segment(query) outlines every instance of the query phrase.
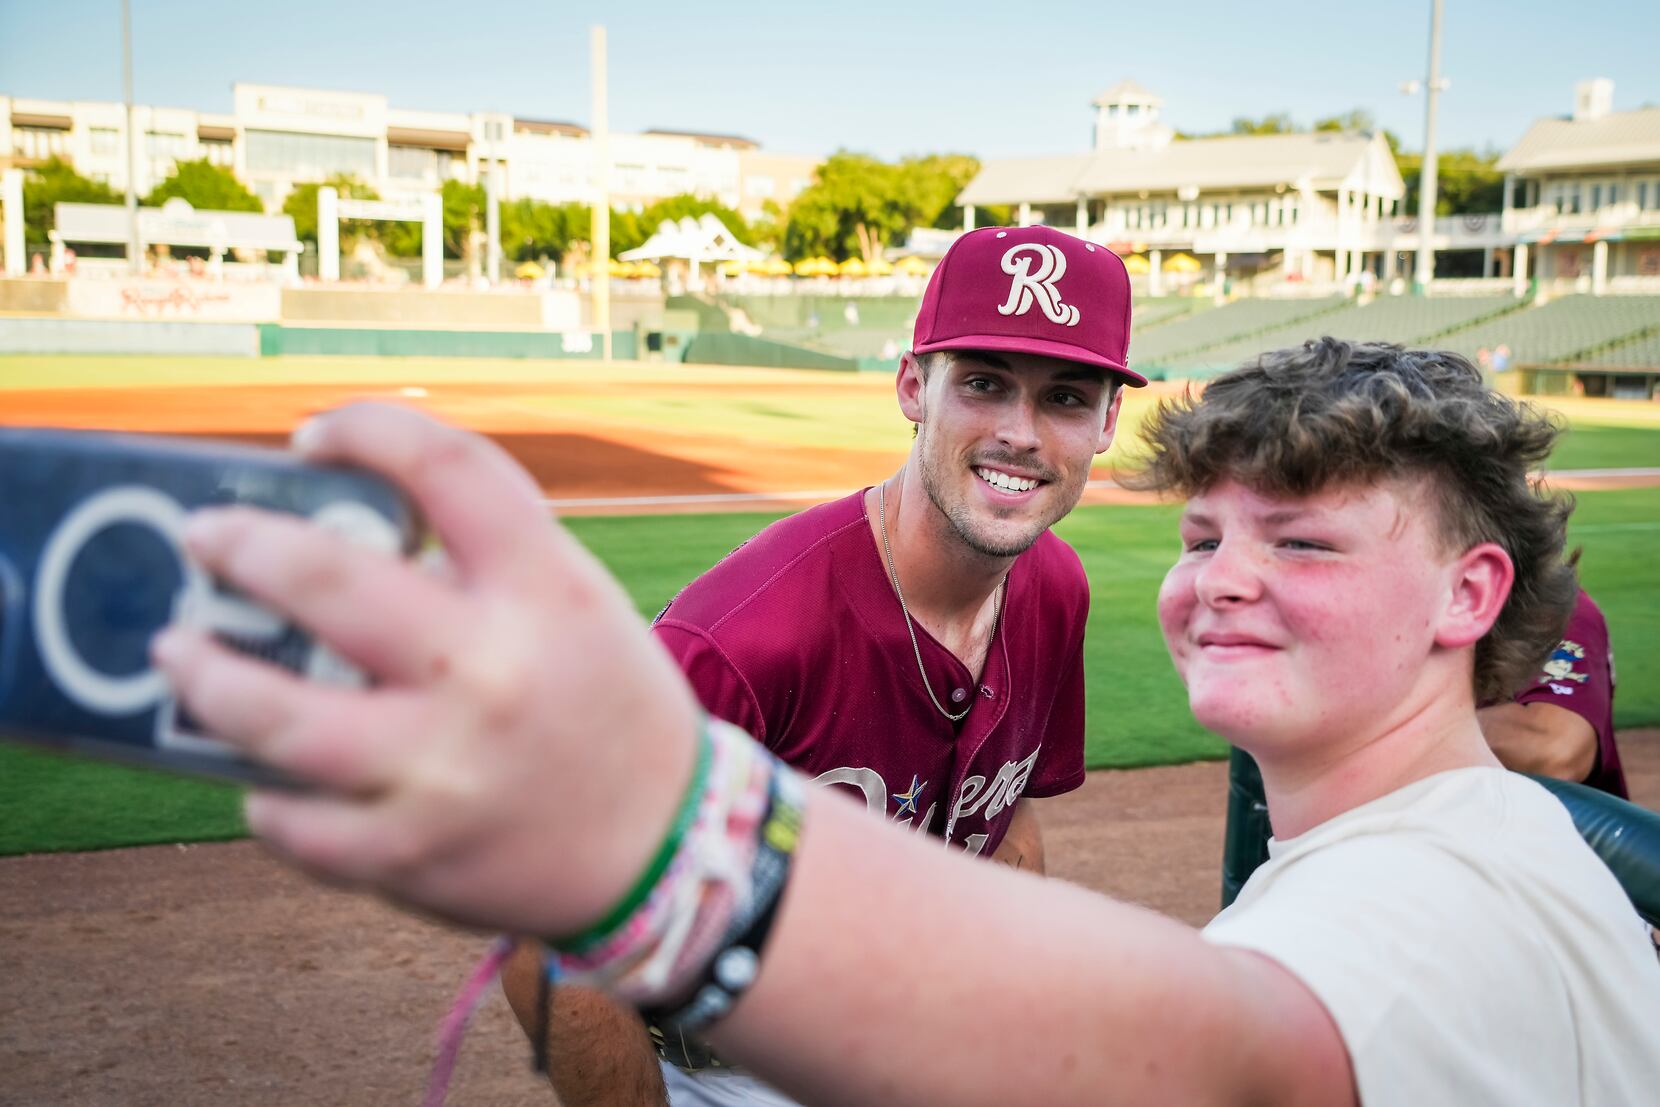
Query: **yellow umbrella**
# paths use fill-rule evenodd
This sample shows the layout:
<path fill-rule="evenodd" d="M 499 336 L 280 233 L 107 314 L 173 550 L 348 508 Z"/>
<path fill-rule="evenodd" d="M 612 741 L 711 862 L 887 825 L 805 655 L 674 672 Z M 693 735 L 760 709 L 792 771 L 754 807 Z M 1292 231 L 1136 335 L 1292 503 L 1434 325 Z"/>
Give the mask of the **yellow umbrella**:
<path fill-rule="evenodd" d="M 1126 270 L 1130 275 L 1146 275 L 1151 269 L 1147 258 L 1139 254 L 1133 254 L 1123 259 Z"/>
<path fill-rule="evenodd" d="M 626 263 L 614 258 L 609 260 L 607 267 L 609 275 L 615 277 L 626 277 L 631 275 L 632 267 Z"/>
<path fill-rule="evenodd" d="M 899 261 L 895 267 L 898 272 L 908 276 L 925 276 L 930 272 L 930 268 L 926 262 L 916 256 L 907 256 Z"/>
<path fill-rule="evenodd" d="M 637 276 L 643 278 L 657 278 L 661 276 L 662 272 L 659 266 L 647 259 L 636 264 L 635 271 Z"/>
<path fill-rule="evenodd" d="M 836 274 L 838 270 L 836 263 L 827 257 L 817 256 L 797 263 L 795 267 L 795 273 L 800 276 L 828 276 Z"/>
<path fill-rule="evenodd" d="M 1178 252 L 1163 262 L 1163 268 L 1172 272 L 1185 273 L 1197 272 L 1202 268 L 1202 264 L 1190 254 L 1183 252 Z"/>
<path fill-rule="evenodd" d="M 735 277 L 740 275 L 747 269 L 744 261 L 737 259 L 722 261 L 719 265 L 719 272 L 723 275 L 729 277 Z"/>
<path fill-rule="evenodd" d="M 843 276 L 856 277 L 863 277 L 869 275 L 869 270 L 863 260 L 858 257 L 851 257 L 841 263 L 838 269 L 838 273 Z"/>
<path fill-rule="evenodd" d="M 545 274 L 544 268 L 534 261 L 527 260 L 516 267 L 514 272 L 517 279 L 526 280 L 534 280 L 542 278 Z"/>
<path fill-rule="evenodd" d="M 892 274 L 894 270 L 894 266 L 883 258 L 878 257 L 870 262 L 867 267 L 868 271 L 871 276 L 884 276 Z"/>
<path fill-rule="evenodd" d="M 790 276 L 794 268 L 784 259 L 776 257 L 767 260 L 763 265 L 763 271 L 769 276 Z"/>

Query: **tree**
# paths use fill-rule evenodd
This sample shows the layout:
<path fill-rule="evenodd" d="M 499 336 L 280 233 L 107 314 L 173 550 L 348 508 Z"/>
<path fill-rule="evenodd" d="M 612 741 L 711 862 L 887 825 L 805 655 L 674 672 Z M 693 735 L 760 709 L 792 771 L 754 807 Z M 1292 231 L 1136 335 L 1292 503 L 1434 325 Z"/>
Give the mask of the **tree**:
<path fill-rule="evenodd" d="M 24 179 L 23 196 L 26 253 L 49 249 L 48 233 L 55 228 L 55 205 L 60 202 L 119 204 L 123 198 L 106 184 L 79 174 L 70 163 L 57 156 L 27 171 Z"/>
<path fill-rule="evenodd" d="M 1237 117 L 1233 119 L 1228 133 L 1236 135 L 1272 135 L 1297 133 L 1302 130 L 1287 112 L 1276 112 L 1254 120 L 1248 117 Z"/>
<path fill-rule="evenodd" d="M 868 262 L 910 225 L 898 201 L 900 190 L 898 169 L 865 155 L 840 150 L 819 167 L 814 182 L 797 197 L 791 207 L 785 231 L 785 255 L 796 258 L 825 253 L 840 260 L 856 255 Z"/>
<path fill-rule="evenodd" d="M 1436 211 L 1437 216 L 1499 212 L 1503 206 L 1504 174 L 1495 167 L 1499 154 L 1495 151 L 1479 152 L 1469 149 L 1448 150 L 1438 155 Z M 1407 189 L 1400 208 L 1404 213 L 1415 216 L 1418 210 L 1422 160 L 1421 153 L 1398 155 L 1397 163 Z"/>
<path fill-rule="evenodd" d="M 151 190 L 141 201 L 146 206 L 161 206 L 167 199 L 182 198 L 199 210 L 264 212 L 263 204 L 229 170 L 213 164 L 206 158 L 176 162 L 169 176 Z"/>
<path fill-rule="evenodd" d="M 1379 128 L 1373 115 L 1365 109 L 1356 108 L 1327 117 L 1317 119 L 1311 127 L 1303 127 L 1287 112 L 1272 113 L 1257 119 L 1241 116 L 1234 119 L 1227 131 L 1192 133 L 1177 132 L 1177 139 L 1189 139 L 1236 135 L 1272 135 L 1314 132 L 1343 132 L 1382 133 L 1389 145 L 1392 153 L 1398 153 L 1400 144 L 1398 136 L 1386 129 Z"/>
<path fill-rule="evenodd" d="M 318 233 L 318 190 L 325 185 L 335 188 L 341 198 L 371 200 L 376 200 L 380 197 L 373 187 L 352 176 L 335 175 L 322 182 L 309 182 L 296 185 L 285 198 L 281 210 L 293 219 L 297 239 L 316 245 Z M 350 245 L 359 237 L 378 238 L 375 221 L 363 220 L 342 220 L 340 229 L 341 245 L 349 251 Z"/>
<path fill-rule="evenodd" d="M 961 217 L 955 205 L 956 198 L 980 170 L 980 162 L 972 156 L 959 154 L 941 154 L 902 159 L 898 169 L 898 182 L 909 225 L 905 229 L 907 233 L 912 227 L 950 228 L 960 225 Z"/>
<path fill-rule="evenodd" d="M 782 247 L 787 219 L 787 212 L 775 200 L 765 199 L 761 206 L 761 216 L 750 224 L 750 230 L 752 237 L 751 245 L 769 252 L 779 251 Z"/>
<path fill-rule="evenodd" d="M 1393 156 L 1399 157 L 1400 139 L 1394 132 L 1378 126 L 1374 116 L 1366 109 L 1356 108 L 1336 115 L 1316 120 L 1311 129 L 1316 132 L 1348 132 L 1381 133 L 1385 139 Z"/>
<path fill-rule="evenodd" d="M 615 259 L 623 252 L 637 248 L 645 242 L 656 225 L 654 224 L 648 229 L 639 213 L 628 210 L 611 209 L 609 220 L 609 257 Z M 584 227 L 585 233 L 582 239 L 592 247 L 591 215 L 589 221 Z"/>
<path fill-rule="evenodd" d="M 648 236 L 656 230 L 664 220 L 676 221 L 688 216 L 695 220 L 706 214 L 713 214 L 745 245 L 756 245 L 748 221 L 738 212 L 712 199 L 689 193 L 684 193 L 659 200 L 646 207 L 638 217 L 640 228 Z"/>
<path fill-rule="evenodd" d="M 444 182 L 441 189 L 443 247 L 445 257 L 471 260 L 473 251 L 473 241 L 484 225 L 485 199 L 483 185 L 471 185 L 452 179 Z M 409 257 L 420 256 L 422 249 L 422 224 L 410 222 L 383 223 L 378 236 L 389 254 Z"/>
<path fill-rule="evenodd" d="M 562 261 L 576 243 L 586 243 L 591 236 L 591 207 L 574 202 L 556 205 L 533 199 L 525 198 L 501 204 L 501 237 L 504 256 L 516 262 L 548 257 Z"/>

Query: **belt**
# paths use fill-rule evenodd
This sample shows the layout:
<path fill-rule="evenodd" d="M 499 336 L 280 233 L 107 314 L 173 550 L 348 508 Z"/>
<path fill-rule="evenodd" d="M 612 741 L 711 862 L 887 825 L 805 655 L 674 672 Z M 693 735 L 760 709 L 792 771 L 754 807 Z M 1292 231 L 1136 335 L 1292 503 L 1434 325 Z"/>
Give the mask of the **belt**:
<path fill-rule="evenodd" d="M 719 1058 L 698 1038 L 687 1035 L 676 1027 L 664 1027 L 653 1021 L 647 1021 L 647 1027 L 654 1050 L 662 1061 L 687 1071 L 694 1072 L 711 1068 L 728 1069 L 732 1068 Z"/>

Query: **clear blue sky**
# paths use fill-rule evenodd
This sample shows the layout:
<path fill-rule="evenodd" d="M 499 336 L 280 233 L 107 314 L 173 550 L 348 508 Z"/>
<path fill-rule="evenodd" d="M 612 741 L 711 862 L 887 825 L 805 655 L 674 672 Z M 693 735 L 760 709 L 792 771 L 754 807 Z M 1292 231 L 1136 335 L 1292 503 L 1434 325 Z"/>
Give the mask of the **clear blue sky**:
<path fill-rule="evenodd" d="M 1426 67 L 1430 0 L 1241 3 L 1236 0 L 1124 3 L 1083 0 L 1025 4 L 891 0 L 563 3 L 551 1 L 358 0 L 133 0 L 137 101 L 229 113 L 233 81 L 383 92 L 394 107 L 449 111 L 492 110 L 586 123 L 589 118 L 588 27 L 604 22 L 610 37 L 610 123 L 618 131 L 657 127 L 743 134 L 777 151 L 822 154 L 843 146 L 884 156 L 954 150 L 990 158 L 1086 150 L 1094 96 L 1126 76 L 1165 97 L 1165 121 L 1187 132 L 1224 129 L 1235 115 L 1288 111 L 1301 122 L 1360 106 L 1416 149 L 1422 142 L 1423 102 L 1398 90 Z M 1660 103 L 1660 38 L 1652 0 L 1447 0 L 1442 67 L 1453 86 L 1440 102 L 1439 145 L 1507 147 L 1535 117 L 1568 113 L 1575 81 L 1599 75 L 1614 79 L 1617 110 Z M 120 100 L 120 0 L 0 0 L 0 93 L 49 99 Z"/>

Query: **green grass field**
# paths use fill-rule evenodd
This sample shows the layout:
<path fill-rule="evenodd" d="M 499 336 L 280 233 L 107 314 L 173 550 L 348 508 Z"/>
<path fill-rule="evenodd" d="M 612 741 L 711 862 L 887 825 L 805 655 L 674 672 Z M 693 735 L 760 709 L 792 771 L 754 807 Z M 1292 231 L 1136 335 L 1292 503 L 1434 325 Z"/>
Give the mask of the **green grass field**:
<path fill-rule="evenodd" d="M 894 408 L 891 378 L 871 375 L 534 361 L 482 363 L 458 359 L 0 357 L 0 406 L 7 390 L 129 388 L 348 383 L 369 392 L 419 384 L 438 393 L 447 385 L 524 386 L 520 401 L 610 427 L 701 431 L 713 426 L 763 447 L 768 441 L 846 449 L 904 450 L 909 428 Z M 1087 757 L 1091 767 L 1130 767 L 1218 756 L 1223 745 L 1192 723 L 1158 634 L 1153 605 L 1159 581 L 1175 553 L 1174 507 L 1092 507 L 1078 510 L 1057 529 L 1080 551 L 1092 582 L 1093 602 L 1085 664 L 1089 701 Z M 236 790 L 0 744 L 0 854 L 235 837 L 242 833 Z M 1660 530 L 1660 489 L 1580 494 L 1572 539 L 1586 548 L 1581 575 L 1608 615 L 1623 677 L 1617 705 L 1620 725 L 1660 723 L 1660 562 L 1649 550 Z M 568 525 L 623 579 L 643 614 L 654 614 L 676 590 L 772 518 L 761 514 L 571 519 Z M 1602 400 L 1550 399 L 1570 427 L 1551 460 L 1552 469 L 1660 467 L 1660 406 Z M 1133 443 L 1134 428 L 1151 406 L 1149 391 L 1128 393 L 1119 443 Z"/>
<path fill-rule="evenodd" d="M 416 384 L 441 397 L 447 386 L 524 386 L 510 401 L 528 415 L 578 417 L 597 426 L 637 430 L 701 431 L 715 425 L 735 439 L 837 449 L 903 451 L 911 429 L 896 407 L 888 375 L 668 365 L 601 366 L 586 362 L 501 359 L 484 366 L 471 359 L 413 358 L 0 356 L 0 405 L 6 390 L 336 385 L 347 383 L 369 392 L 387 393 Z M 1563 415 L 1571 428 L 1553 457 L 1552 468 L 1660 467 L 1660 408 L 1623 401 L 1537 398 Z M 1098 474 L 1134 458 L 1136 430 L 1158 396 L 1153 390 L 1128 390 L 1115 447 L 1098 462 Z"/>
<path fill-rule="evenodd" d="M 1184 695 L 1167 661 L 1153 610 L 1158 584 L 1174 555 L 1176 507 L 1081 507 L 1057 529 L 1080 553 L 1091 579 L 1093 600 L 1084 663 L 1088 690 L 1087 759 L 1091 767 L 1129 767 L 1213 758 L 1225 752 L 1221 742 L 1198 727 L 1187 714 Z M 241 835 L 237 790 L 232 788 L 0 745 L 0 855 L 175 841 L 224 839 Z M 1580 494 L 1571 540 L 1585 549 L 1581 575 L 1608 615 L 1622 678 L 1616 711 L 1621 726 L 1660 723 L 1660 562 L 1650 552 L 1660 528 L 1660 488 Z M 654 614 L 681 586 L 776 516 L 740 515 L 575 518 L 569 527 L 618 574 L 644 616 Z"/>

